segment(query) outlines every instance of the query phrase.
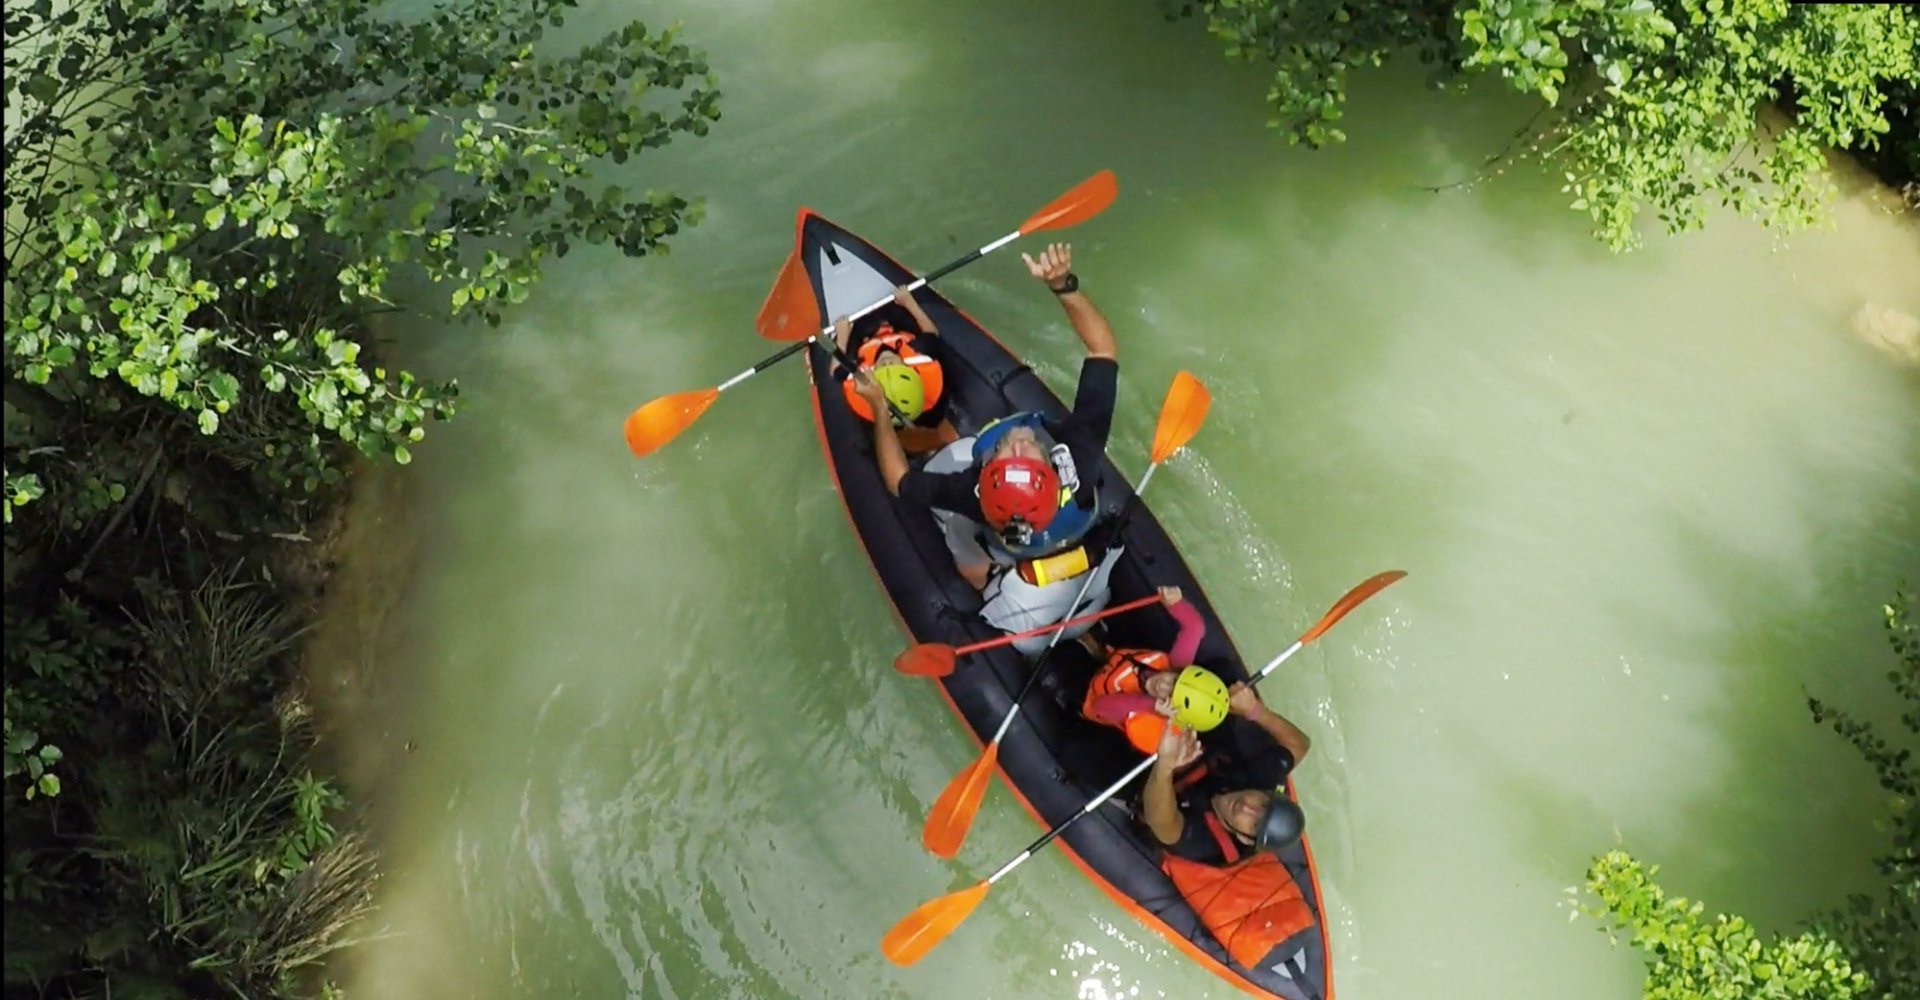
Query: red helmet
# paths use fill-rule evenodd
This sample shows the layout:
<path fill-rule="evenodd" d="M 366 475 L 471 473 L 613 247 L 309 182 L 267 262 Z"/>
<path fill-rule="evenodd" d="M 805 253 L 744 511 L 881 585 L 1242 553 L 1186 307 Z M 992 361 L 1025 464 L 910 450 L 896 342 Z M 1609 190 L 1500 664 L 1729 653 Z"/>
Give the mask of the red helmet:
<path fill-rule="evenodd" d="M 982 512 L 989 524 L 996 529 L 1004 529 L 1017 518 L 1036 532 L 1044 531 L 1058 511 L 1060 484 L 1057 474 L 1048 461 L 1028 457 L 1010 456 L 989 461 L 982 470 L 978 490 Z"/>

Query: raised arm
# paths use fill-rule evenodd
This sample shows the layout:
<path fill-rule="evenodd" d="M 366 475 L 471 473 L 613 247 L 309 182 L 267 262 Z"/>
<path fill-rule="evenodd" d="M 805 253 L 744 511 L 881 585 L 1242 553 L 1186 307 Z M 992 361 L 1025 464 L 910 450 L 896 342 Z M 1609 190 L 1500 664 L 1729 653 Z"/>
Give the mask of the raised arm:
<path fill-rule="evenodd" d="M 1175 639 L 1168 652 L 1168 663 L 1171 668 L 1180 669 L 1192 665 L 1200 643 L 1205 636 L 1205 623 L 1197 608 L 1184 600 L 1179 587 L 1160 587 L 1159 591 L 1164 605 L 1180 627 Z"/>
<path fill-rule="evenodd" d="M 1257 724 L 1291 754 L 1296 765 L 1303 761 L 1311 746 L 1311 740 L 1305 733 L 1284 717 L 1266 707 L 1255 691 L 1243 683 L 1236 682 L 1230 689 L 1230 713 Z"/>
<path fill-rule="evenodd" d="M 1180 813 L 1173 786 L 1173 777 L 1177 771 L 1199 757 L 1202 749 L 1196 735 L 1180 726 L 1170 723 L 1165 728 L 1158 746 L 1158 757 L 1150 770 L 1142 793 L 1141 816 L 1156 840 L 1163 845 L 1171 846 L 1180 840 L 1184 829 L 1184 820 Z"/>
<path fill-rule="evenodd" d="M 889 405 L 881 386 L 867 373 L 861 372 L 852 376 L 856 390 L 867 401 L 872 411 L 878 418 L 872 422 L 875 457 L 882 479 L 890 493 L 898 497 L 900 482 L 908 473 L 910 467 L 891 420 L 887 418 Z"/>
<path fill-rule="evenodd" d="M 1117 345 L 1111 328 L 1101 313 L 1077 287 L 1077 278 L 1072 276 L 1070 244 L 1051 244 L 1036 258 L 1023 254 L 1023 259 L 1030 273 L 1056 294 L 1073 328 L 1083 343 L 1088 357 L 1115 359 Z"/>

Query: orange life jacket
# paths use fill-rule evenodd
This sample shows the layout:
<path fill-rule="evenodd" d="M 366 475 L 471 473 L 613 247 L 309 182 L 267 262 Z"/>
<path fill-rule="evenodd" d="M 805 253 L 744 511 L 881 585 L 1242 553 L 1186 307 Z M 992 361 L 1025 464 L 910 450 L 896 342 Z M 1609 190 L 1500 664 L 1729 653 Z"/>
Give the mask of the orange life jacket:
<path fill-rule="evenodd" d="M 889 324 L 883 322 L 872 336 L 861 343 L 854 355 L 863 371 L 871 371 L 880 353 L 890 350 L 899 356 L 905 364 L 913 367 L 920 376 L 923 384 L 924 412 L 932 411 L 943 392 L 943 375 L 941 365 L 933 358 L 914 348 L 915 334 L 895 331 Z M 871 422 L 874 418 L 872 410 L 856 389 L 850 378 L 842 382 L 843 393 L 849 406 L 861 419 Z"/>
<path fill-rule="evenodd" d="M 1162 867 L 1205 926 L 1223 946 L 1234 961 L 1249 969 L 1286 963 L 1307 945 L 1307 934 L 1316 930 L 1316 919 L 1299 886 L 1279 859 L 1267 851 L 1245 853 L 1209 809 L 1204 818 L 1227 863 L 1218 868 L 1166 853 Z"/>
<path fill-rule="evenodd" d="M 1082 706 L 1083 717 L 1097 721 L 1093 707 L 1097 700 L 1108 695 L 1144 693 L 1142 671 L 1162 671 L 1168 669 L 1167 655 L 1163 652 L 1138 649 L 1119 649 L 1111 653 L 1106 664 L 1091 681 Z M 1123 731 L 1134 748 L 1145 754 L 1157 753 L 1159 741 L 1164 732 L 1167 719 L 1155 711 L 1130 712 L 1117 727 Z"/>

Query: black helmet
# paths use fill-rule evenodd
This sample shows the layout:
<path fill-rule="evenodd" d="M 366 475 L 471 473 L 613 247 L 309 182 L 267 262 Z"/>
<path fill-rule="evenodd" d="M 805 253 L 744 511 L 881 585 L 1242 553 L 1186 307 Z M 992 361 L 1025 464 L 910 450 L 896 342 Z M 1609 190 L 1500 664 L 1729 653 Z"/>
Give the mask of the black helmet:
<path fill-rule="evenodd" d="M 1256 829 L 1255 845 L 1259 850 L 1277 852 L 1297 842 L 1304 833 L 1305 819 L 1303 811 L 1285 793 L 1284 788 L 1277 788 L 1274 792 L 1270 803 Z"/>

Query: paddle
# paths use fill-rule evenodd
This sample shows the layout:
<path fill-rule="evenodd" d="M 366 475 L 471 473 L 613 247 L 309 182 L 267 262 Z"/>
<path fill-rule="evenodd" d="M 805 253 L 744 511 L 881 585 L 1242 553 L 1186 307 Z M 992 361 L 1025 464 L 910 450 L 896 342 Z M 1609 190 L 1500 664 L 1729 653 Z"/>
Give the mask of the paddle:
<path fill-rule="evenodd" d="M 786 260 L 755 322 L 757 332 L 770 339 L 798 341 L 714 387 L 671 394 L 651 401 L 633 411 L 624 423 L 624 435 L 630 449 L 639 458 L 651 453 L 693 424 L 721 393 L 824 338 L 831 345 L 832 325 L 822 326 L 813 292 L 796 249 Z M 1117 182 L 1110 170 L 1101 170 L 1029 216 L 1018 229 L 939 268 L 906 286 L 910 290 L 918 289 L 1030 233 L 1070 227 L 1095 216 L 1111 204 L 1117 194 Z M 855 320 L 892 301 L 890 297 L 876 301 L 850 315 Z M 841 364 L 855 367 L 842 355 Z"/>
<path fill-rule="evenodd" d="M 1006 645 L 1021 639 L 1070 628 L 1159 602 L 1158 595 L 1151 595 L 1076 618 L 1021 632 L 956 647 L 942 643 L 920 643 L 906 650 L 894 659 L 894 667 L 898 672 L 912 676 L 935 678 L 947 676 L 954 672 L 957 656 Z"/>
<path fill-rule="evenodd" d="M 1079 812 L 1057 825 L 984 880 L 969 887 L 929 901 L 902 918 L 883 937 L 880 948 L 889 960 L 904 967 L 917 961 L 938 944 L 975 909 L 991 886 L 1067 830 L 1072 824 L 1099 807 L 1147 770 L 1157 759 L 1157 754 L 1150 755 L 1086 804 Z M 1377 574 L 1349 591 L 1308 631 L 1251 677 L 1250 682 L 1254 686 L 1302 647 L 1319 636 L 1360 603 L 1407 574 L 1396 569 Z"/>
<path fill-rule="evenodd" d="M 993 736 L 974 763 L 954 776 L 938 796 L 923 826 L 922 844 L 938 857 L 949 859 L 956 855 L 981 804 L 985 789 L 997 758 L 998 747 L 1021 710 L 1021 703 L 1041 676 L 1048 661 L 1044 652 Z M 1175 375 L 1159 414 L 1150 455 L 1150 463 L 1120 520 L 1124 522 L 1151 480 L 1160 463 L 1185 444 L 1201 426 L 1210 405 L 1210 396 L 1202 384 L 1188 372 L 1182 371 Z M 1078 606 L 1098 571 L 1091 569 L 1068 610 L 1069 617 Z M 1047 651 L 1064 634 L 1056 631 Z"/>

